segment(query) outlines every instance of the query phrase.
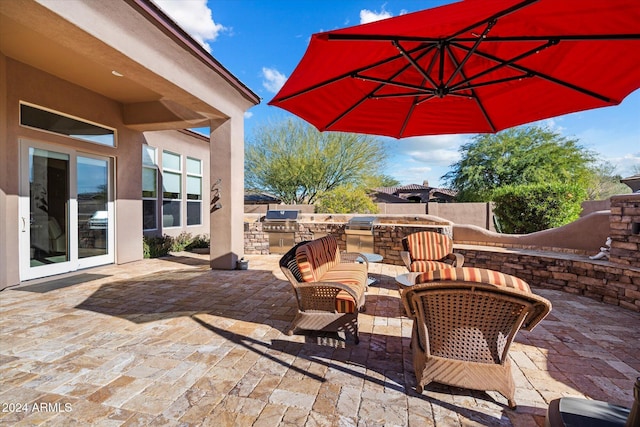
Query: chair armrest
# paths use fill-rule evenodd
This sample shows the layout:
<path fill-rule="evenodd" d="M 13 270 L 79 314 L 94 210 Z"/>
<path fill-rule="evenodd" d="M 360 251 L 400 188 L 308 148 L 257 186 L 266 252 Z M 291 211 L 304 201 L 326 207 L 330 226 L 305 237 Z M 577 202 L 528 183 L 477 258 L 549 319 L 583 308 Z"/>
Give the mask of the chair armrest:
<path fill-rule="evenodd" d="M 367 259 L 362 253 L 356 252 L 341 252 L 340 257 L 341 263 L 353 263 L 357 262 L 364 263 L 368 270 L 369 264 L 369 263 Z"/>
<path fill-rule="evenodd" d="M 302 310 L 317 310 L 335 312 L 335 302 L 337 294 L 341 291 L 346 292 L 355 300 L 357 312 L 365 305 L 364 288 L 361 290 L 353 286 L 337 282 L 299 282 L 296 287 L 296 293 L 299 299 L 299 305 Z M 319 290 L 322 295 L 317 295 Z"/>
<path fill-rule="evenodd" d="M 533 308 L 531 313 L 527 317 L 523 323 L 522 329 L 529 331 L 533 330 L 549 313 L 552 309 L 552 305 L 550 301 L 540 296 L 535 294 L 531 294 L 532 298 L 536 300 L 533 304 Z"/>
<path fill-rule="evenodd" d="M 440 261 L 445 262 L 450 264 L 454 267 L 458 268 L 463 266 L 464 262 L 464 257 L 462 254 L 458 253 L 449 253 Z"/>
<path fill-rule="evenodd" d="M 407 251 L 402 251 L 401 250 L 400 255 L 406 267 L 409 268 L 411 264 L 411 260 L 410 253 Z"/>

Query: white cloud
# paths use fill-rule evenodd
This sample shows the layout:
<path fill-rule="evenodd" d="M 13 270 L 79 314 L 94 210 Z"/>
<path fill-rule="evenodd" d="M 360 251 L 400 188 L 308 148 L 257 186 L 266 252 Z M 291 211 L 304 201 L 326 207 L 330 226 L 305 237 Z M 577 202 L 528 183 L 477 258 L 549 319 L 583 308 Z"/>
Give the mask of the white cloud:
<path fill-rule="evenodd" d="M 272 68 L 262 67 L 263 85 L 268 91 L 273 93 L 277 93 L 287 80 L 287 77 L 276 69 Z"/>
<path fill-rule="evenodd" d="M 564 134 L 567 130 L 561 123 L 563 121 L 563 117 L 552 117 L 554 118 L 549 118 L 527 124 L 527 126 L 535 126 L 539 127 L 546 128 L 552 131 L 560 134 Z"/>
<path fill-rule="evenodd" d="M 389 139 L 386 145 L 390 153 L 396 153 L 396 155 L 401 155 L 418 162 L 429 162 L 427 163 L 447 166 L 456 161 L 460 158 L 458 150 L 460 146 L 468 140 L 469 136 L 461 135 L 436 135 L 434 136 L 426 136 L 406 138 L 398 141 Z"/>
<path fill-rule="evenodd" d="M 250 119 L 253 115 L 253 113 L 248 111 L 244 113 L 244 118 L 246 119 Z"/>
<path fill-rule="evenodd" d="M 460 159 L 460 154 L 456 150 L 446 149 L 434 149 L 436 150 L 424 151 L 418 151 L 407 153 L 414 161 L 430 164 L 440 165 L 444 166 L 448 166 Z"/>
<path fill-rule="evenodd" d="M 636 153 L 624 154 L 620 156 L 603 156 L 600 160 L 611 163 L 615 167 L 614 173 L 618 174 L 624 178 L 635 174 L 638 167 L 640 167 L 640 152 Z"/>
<path fill-rule="evenodd" d="M 418 184 L 422 184 L 426 179 L 432 186 L 431 180 L 428 179 L 433 173 L 432 168 L 428 167 L 413 167 L 409 168 L 404 168 L 400 170 L 394 169 L 393 177 L 399 181 L 401 185 Z"/>
<path fill-rule="evenodd" d="M 381 11 L 373 11 L 366 9 L 360 10 L 360 24 L 363 24 L 389 18 L 393 16 L 391 13 L 385 10 L 385 6 L 383 4 Z"/>
<path fill-rule="evenodd" d="M 470 139 L 471 135 L 437 135 L 406 138 L 400 140 L 386 139 L 385 143 L 389 157 L 389 166 L 385 172 L 397 179 L 404 185 L 411 184 L 422 184 L 424 180 L 428 180 L 431 186 L 442 186 L 441 176 L 448 172 L 450 165 L 454 163 L 460 159 L 459 147 Z"/>
<path fill-rule="evenodd" d="M 211 52 L 211 47 L 207 42 L 213 42 L 222 31 L 228 31 L 228 28 L 214 22 L 212 12 L 207 5 L 207 0 L 152 0 L 183 29 L 209 52 Z"/>

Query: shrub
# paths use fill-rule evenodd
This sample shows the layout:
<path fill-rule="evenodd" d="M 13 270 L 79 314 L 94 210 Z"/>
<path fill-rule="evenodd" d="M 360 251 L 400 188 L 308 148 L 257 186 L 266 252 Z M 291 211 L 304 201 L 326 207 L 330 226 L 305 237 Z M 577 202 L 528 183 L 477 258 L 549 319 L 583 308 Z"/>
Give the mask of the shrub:
<path fill-rule="evenodd" d="M 196 249 L 201 248 L 209 248 L 210 242 L 209 236 L 205 234 L 206 235 L 198 235 L 194 237 L 191 241 L 186 247 L 185 249 L 188 250 Z"/>
<path fill-rule="evenodd" d="M 344 185 L 327 192 L 320 196 L 316 205 L 316 211 L 324 213 L 338 213 L 342 214 L 349 213 L 377 213 L 378 209 L 377 205 L 370 198 L 364 188 L 358 187 L 351 185 Z"/>
<path fill-rule="evenodd" d="M 177 252 L 199 248 L 208 248 L 210 244 L 210 240 L 208 235 L 198 235 L 194 237 L 189 233 L 183 232 L 176 237 L 165 235 L 161 237 L 153 236 L 143 236 L 143 252 L 144 258 L 155 258 L 165 256 L 169 254 L 169 252 Z"/>
<path fill-rule="evenodd" d="M 178 236 L 172 238 L 171 247 L 171 252 L 179 252 L 184 251 L 189 244 L 190 244 L 193 239 L 191 234 L 186 232 L 181 232 Z"/>
<path fill-rule="evenodd" d="M 173 239 L 169 236 L 165 235 L 163 236 L 143 236 L 143 252 L 144 258 L 155 258 L 164 256 L 168 255 L 168 254 L 171 249 Z"/>
<path fill-rule="evenodd" d="M 577 219 L 581 210 L 581 203 L 588 197 L 583 189 L 576 185 L 557 183 L 551 184 L 539 184 L 508 186 L 501 187 L 494 192 L 492 197 L 495 204 L 494 212 L 501 227 L 501 232 L 512 234 L 524 234 L 562 226 Z"/>

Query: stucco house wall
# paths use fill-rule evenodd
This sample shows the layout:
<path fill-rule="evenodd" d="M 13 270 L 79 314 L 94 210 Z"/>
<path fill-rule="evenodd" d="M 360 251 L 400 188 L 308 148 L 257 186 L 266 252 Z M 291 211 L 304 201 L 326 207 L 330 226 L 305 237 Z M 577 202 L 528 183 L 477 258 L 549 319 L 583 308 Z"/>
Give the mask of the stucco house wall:
<path fill-rule="evenodd" d="M 142 244 L 141 239 L 131 239 L 130 236 L 141 235 L 141 176 L 140 172 L 142 133 L 128 129 L 123 124 L 118 103 L 78 86 L 8 58 L 3 58 L 6 62 L 6 79 L 11 82 L 6 91 L 6 127 L 2 155 L 7 180 L 3 187 L 6 198 L 4 221 L 6 229 L 5 242 L 17 247 L 20 219 L 18 218 L 20 143 L 29 141 L 67 147 L 89 154 L 97 154 L 115 159 L 115 198 L 117 202 L 115 206 L 116 239 L 119 243 L 115 249 L 116 263 L 125 263 L 141 258 Z M 103 146 L 19 125 L 19 101 L 31 103 L 115 128 L 117 132 L 117 147 Z M 5 255 L 7 280 L 15 283 L 19 262 L 19 254 L 17 250 L 8 250 Z"/>
<path fill-rule="evenodd" d="M 21 163 L 24 170 L 26 156 L 21 151 L 21 140 L 111 159 L 115 243 L 111 249 L 117 264 L 142 259 L 142 146 L 150 141 L 164 148 L 176 143 L 173 151 L 184 155 L 192 153 L 203 161 L 203 223 L 197 234 L 209 234 L 215 242 L 211 247 L 210 264 L 212 268 L 232 269 L 243 254 L 244 113 L 260 101 L 259 97 L 244 85 L 149 0 L 115 0 L 107 2 L 78 0 L 21 0 L 17 1 L 0 1 L 0 103 L 0 289 L 21 283 L 20 261 L 29 258 L 29 247 L 21 244 L 20 233 L 29 233 L 29 218 L 21 218 L 21 207 L 29 196 L 21 193 Z M 71 137 L 20 125 L 20 102 L 26 102 L 45 110 L 115 129 L 117 141 L 113 147 L 78 140 Z M 208 209 L 209 182 L 220 182 L 221 208 L 211 214 Z M 176 131 L 207 126 L 211 131 L 209 138 L 199 139 Z"/>
<path fill-rule="evenodd" d="M 158 174 L 160 185 L 157 210 L 161 213 L 162 201 L 162 151 L 168 151 L 181 155 L 184 165 L 184 159 L 188 157 L 202 161 L 202 171 L 210 171 L 209 144 L 209 138 L 192 131 L 176 130 L 161 131 L 143 132 L 144 143 L 157 150 Z M 162 218 L 158 218 L 158 228 L 154 230 L 144 230 L 145 235 L 154 236 L 167 235 L 175 237 L 182 233 L 188 233 L 194 236 L 199 235 L 208 235 L 210 231 L 209 200 L 210 188 L 210 177 L 208 173 L 202 173 L 202 223 L 198 225 L 186 225 L 186 200 L 182 200 L 182 224 L 178 227 L 164 227 Z M 186 171 L 183 170 L 182 179 L 183 188 L 186 188 Z"/>

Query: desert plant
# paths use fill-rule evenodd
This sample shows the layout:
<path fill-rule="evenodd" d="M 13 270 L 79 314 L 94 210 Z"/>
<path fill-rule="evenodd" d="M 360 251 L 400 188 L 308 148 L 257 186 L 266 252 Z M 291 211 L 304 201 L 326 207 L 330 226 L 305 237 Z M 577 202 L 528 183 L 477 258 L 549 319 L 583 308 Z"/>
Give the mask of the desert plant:
<path fill-rule="evenodd" d="M 168 254 L 171 249 L 173 239 L 167 235 L 161 236 L 143 236 L 143 252 L 144 258 L 155 258 L 164 256 L 168 255 Z"/>
<path fill-rule="evenodd" d="M 206 235 L 196 235 L 191 241 L 185 248 L 186 250 L 190 250 L 202 248 L 208 248 L 210 244 L 210 240 L 209 236 L 205 234 Z"/>
<path fill-rule="evenodd" d="M 171 238 L 171 246 L 170 250 L 173 252 L 179 252 L 184 251 L 187 247 L 193 240 L 193 238 L 191 234 L 187 232 L 181 232 L 178 236 Z"/>
<path fill-rule="evenodd" d="M 355 185 L 344 185 L 322 194 L 318 199 L 316 206 L 316 211 L 326 213 L 377 213 L 378 209 L 377 205 L 370 198 L 364 188 L 353 186 Z"/>
<path fill-rule="evenodd" d="M 538 126 L 522 126 L 513 128 L 494 134 L 479 134 L 473 138 L 471 142 L 462 145 L 459 150 L 462 158 L 452 165 L 450 171 L 443 176 L 448 187 L 457 191 L 456 201 L 467 202 L 492 201 L 493 191 L 505 186 L 514 185 L 545 184 L 553 182 L 564 183 L 568 182 L 575 183 L 585 190 L 589 185 L 594 173 L 590 167 L 595 159 L 595 154 L 578 144 L 578 140 L 565 138 L 551 129 Z"/>
<path fill-rule="evenodd" d="M 550 184 L 512 185 L 499 188 L 493 194 L 493 199 L 495 203 L 494 213 L 499 221 L 502 233 L 517 234 L 529 233 L 562 226 L 577 219 L 581 211 L 581 204 L 586 198 L 586 191 L 578 185 L 555 183 Z"/>

